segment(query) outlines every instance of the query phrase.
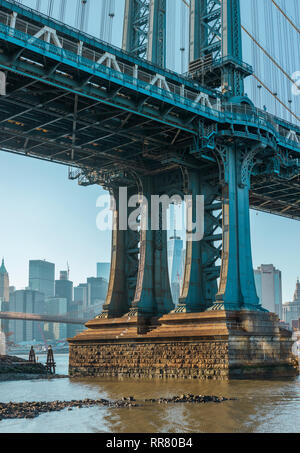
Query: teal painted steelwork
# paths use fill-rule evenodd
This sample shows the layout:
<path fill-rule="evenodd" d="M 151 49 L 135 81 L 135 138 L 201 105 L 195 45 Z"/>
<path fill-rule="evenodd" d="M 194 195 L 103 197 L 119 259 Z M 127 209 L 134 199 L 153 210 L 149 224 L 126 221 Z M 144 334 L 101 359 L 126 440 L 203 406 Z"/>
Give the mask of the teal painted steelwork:
<path fill-rule="evenodd" d="M 228 62 L 225 62 L 222 69 L 222 87 L 224 91 L 230 94 L 230 96 L 237 97 L 244 97 L 244 83 L 245 73 L 243 73 L 242 43 L 241 28 L 240 0 L 222 0 L 222 58 L 228 59 Z M 236 65 L 236 61 L 240 62 Z"/>
<path fill-rule="evenodd" d="M 159 316 L 169 313 L 174 307 L 169 281 L 167 247 L 167 230 L 162 226 L 166 224 L 166 211 L 162 209 L 162 205 L 158 206 L 160 210 L 158 230 L 151 229 L 150 223 L 152 218 L 151 215 L 151 195 L 158 195 L 158 188 L 163 191 L 163 181 L 158 177 L 146 177 L 141 180 L 141 193 L 148 202 L 142 208 L 141 218 L 140 255 L 136 289 L 135 296 L 132 304 L 132 308 L 138 315 Z"/>
<path fill-rule="evenodd" d="M 123 49 L 139 57 L 144 58 L 163 68 L 166 66 L 166 0 L 125 0 L 125 12 L 123 36 Z"/>
<path fill-rule="evenodd" d="M 244 96 L 244 78 L 252 73 L 252 68 L 243 62 L 242 55 L 241 21 L 240 14 L 240 0 L 215 0 L 191 0 L 190 11 L 190 73 L 197 79 L 214 88 L 219 87 L 222 89 L 222 93 L 228 97 L 240 99 Z"/>
<path fill-rule="evenodd" d="M 150 0 L 150 14 L 149 27 L 148 50 L 148 59 L 154 63 L 162 67 L 166 67 L 166 4 L 167 0 Z"/>
<path fill-rule="evenodd" d="M 113 45 L 105 42 L 79 30 L 40 13 L 24 5 L 21 5 L 17 3 L 12 3 L 7 0 L 0 0 L 0 8 L 2 7 L 9 12 L 16 12 L 24 21 L 28 20 L 36 25 L 47 26 L 56 31 L 63 37 L 67 37 L 77 44 L 82 41 L 87 47 L 93 51 L 107 52 L 112 54 L 121 60 L 138 66 L 154 74 L 157 73 L 179 84 L 183 84 L 192 89 L 200 91 L 216 98 L 220 95 L 207 87 L 202 86 L 196 81 L 192 81 L 188 78 L 184 77 L 177 73 L 153 63 L 147 60 Z"/>
<path fill-rule="evenodd" d="M 221 12 L 221 5 L 219 0 L 191 0 L 190 5 L 190 63 L 201 58 L 211 57 L 211 61 L 219 60 L 222 56 L 222 35 Z"/>
<path fill-rule="evenodd" d="M 147 59 L 147 55 L 150 19 L 150 0 L 125 0 L 124 28 L 123 29 L 123 41 L 122 48 L 136 56 Z"/>
<path fill-rule="evenodd" d="M 241 150 L 237 143 L 229 147 L 218 148 L 218 151 L 224 167 L 223 208 L 223 240 L 222 261 L 219 291 L 216 297 L 217 304 L 222 306 L 227 310 L 261 310 L 256 291 L 253 269 L 250 234 L 249 199 L 250 178 L 254 157 L 259 152 L 260 147 L 248 150 Z"/>
<path fill-rule="evenodd" d="M 94 75 L 127 87 L 144 94 L 188 111 L 218 122 L 225 122 L 229 121 L 233 124 L 244 124 L 248 126 L 263 128 L 270 133 L 275 135 L 281 141 L 285 142 L 268 118 L 272 117 L 276 122 L 276 118 L 263 112 L 251 109 L 246 106 L 240 107 L 234 106 L 230 109 L 226 108 L 225 112 L 221 112 L 210 108 L 201 104 L 197 104 L 188 98 L 184 98 L 176 93 L 172 93 L 126 74 L 121 73 L 109 67 L 94 62 L 88 59 L 26 34 L 18 30 L 13 29 L 0 23 L 0 38 L 24 48 L 71 66 L 78 69 Z M 181 129 L 193 132 L 193 128 L 188 128 L 180 120 L 177 124 Z M 42 69 L 34 67 L 32 69 L 45 79 L 45 74 Z M 122 107 L 130 111 L 136 111 L 136 105 L 130 104 Z M 163 123 L 168 124 L 167 120 L 158 117 Z M 300 131 L 300 129 L 293 125 L 293 130 Z M 83 86 L 78 92 L 84 92 L 85 87 Z M 297 144 L 294 149 L 299 151 Z M 18 66 L 23 66 L 20 61 Z M 104 97 L 103 102 L 107 102 Z M 62 86 L 56 82 L 58 86 Z M 73 90 L 77 88 L 73 86 Z M 90 95 L 90 87 L 88 90 Z"/>
<path fill-rule="evenodd" d="M 89 138 L 81 137 L 74 152 L 85 151 L 73 162 L 70 144 L 60 143 L 69 127 L 64 125 L 60 134 L 47 137 L 25 150 L 27 143 L 39 135 L 27 121 L 32 111 L 25 99 L 32 93 L 22 92 L 24 98 L 0 99 L 2 113 L 8 111 L 0 120 L 1 146 L 5 145 L 11 134 L 18 152 L 58 161 L 56 156 L 63 154 L 61 162 L 82 166 L 84 185 L 98 183 L 111 190 L 116 187 L 116 179 L 127 186 L 137 185 L 139 193 L 149 196 L 159 189 L 206 195 L 203 241 L 188 243 L 184 285 L 178 310 L 191 312 L 222 308 L 228 310 L 261 310 L 254 283 L 250 238 L 249 197 L 252 176 L 274 175 L 277 182 L 287 181 L 299 173 L 300 128 L 257 109 L 244 94 L 243 81 L 251 72 L 251 67 L 242 61 L 240 12 L 239 0 L 191 0 L 191 34 L 190 57 L 195 81 L 165 69 L 165 0 L 151 0 L 127 1 L 127 25 L 124 29 L 124 47 L 132 53 L 117 48 L 7 0 L 0 0 L 0 6 L 5 13 L 0 21 L 0 39 L 4 44 L 0 58 L 0 67 L 23 80 L 32 80 L 55 87 L 54 99 L 71 93 L 78 95 L 79 102 L 91 100 L 109 107 L 100 118 L 112 115 L 112 128 L 108 131 L 90 105 L 84 106 L 96 122 Z M 168 277 L 166 234 L 160 227 L 158 231 L 145 230 L 140 234 L 125 233 L 117 229 L 113 238 L 115 269 L 111 276 L 109 296 L 105 305 L 104 316 L 120 316 L 130 312 L 149 316 L 167 314 L 173 307 Z M 30 35 L 1 22 L 11 11 L 15 11 L 34 31 Z M 21 108 L 20 119 L 24 114 L 24 129 L 15 130 L 17 126 L 8 122 L 17 106 Z M 55 104 L 46 112 L 52 120 L 53 111 L 64 111 L 55 117 L 67 119 L 74 111 Z M 39 32 L 44 25 L 58 32 L 54 36 L 57 46 L 46 41 Z M 137 20 L 143 29 L 139 38 L 133 37 L 129 23 Z M 35 115 L 42 114 L 43 103 L 37 95 L 33 90 Z M 131 135 L 130 130 L 144 126 L 141 117 L 151 121 L 151 128 L 144 134 L 137 130 Z M 129 143 L 117 144 L 120 132 L 126 135 L 127 123 L 132 116 L 133 122 L 127 129 Z M 176 173 L 169 187 L 163 179 L 179 168 L 183 173 L 182 179 Z M 99 132 L 104 132 L 102 149 L 84 148 L 90 144 L 97 145 Z M 158 135 L 155 146 L 148 150 L 152 132 Z M 90 119 L 83 117 L 80 121 L 85 125 L 77 129 L 78 138 Z M 220 271 L 218 263 L 222 259 L 220 286 L 217 292 L 217 281 Z M 80 165 L 91 156 L 97 156 L 96 165 L 92 158 L 86 166 Z M 50 143 L 57 147 L 52 155 L 47 154 Z M 115 139 L 106 144 L 106 139 L 115 133 Z M 134 185 L 126 173 L 136 176 Z M 90 51 L 95 57 L 90 59 L 85 57 Z M 133 5 L 141 16 L 133 14 Z M 20 80 L 11 78 L 17 87 Z M 104 64 L 105 58 L 110 58 L 109 65 Z M 222 87 L 222 94 L 214 89 Z M 151 62 L 138 57 L 147 57 Z M 223 235 L 218 234 L 222 226 Z M 219 244 L 222 238 L 222 252 Z"/>
<path fill-rule="evenodd" d="M 223 238 L 220 235 L 222 225 L 221 218 L 222 205 L 215 202 L 220 196 L 219 187 L 215 187 L 205 181 L 205 176 L 198 171 L 186 171 L 187 185 L 187 194 L 192 195 L 194 201 L 193 212 L 195 216 L 196 209 L 195 204 L 196 196 L 200 194 L 204 196 L 205 203 L 204 220 L 204 236 L 202 240 L 198 241 L 187 241 L 186 248 L 186 263 L 182 293 L 179 299 L 179 305 L 174 312 L 203 312 L 214 304 L 218 289 L 217 284 L 217 279 L 220 273 L 220 269 L 217 265 L 217 260 L 221 257 L 218 243 Z"/>

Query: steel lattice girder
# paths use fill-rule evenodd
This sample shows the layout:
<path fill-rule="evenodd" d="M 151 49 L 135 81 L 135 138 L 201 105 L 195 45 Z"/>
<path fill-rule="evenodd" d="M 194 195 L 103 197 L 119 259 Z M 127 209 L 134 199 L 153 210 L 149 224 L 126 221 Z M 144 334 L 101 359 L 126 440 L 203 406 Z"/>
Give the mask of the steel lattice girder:
<path fill-rule="evenodd" d="M 139 57 L 144 58 L 162 67 L 165 67 L 166 59 L 166 0 L 126 0 L 125 7 L 125 11 L 123 35 L 123 49 L 132 53 Z"/>
<path fill-rule="evenodd" d="M 125 7 L 124 25 L 123 34 L 123 44 L 122 46 L 124 50 L 131 52 L 141 58 L 147 58 L 148 37 L 149 31 L 149 20 L 150 16 L 149 12 L 150 0 L 126 0 Z"/>
<path fill-rule="evenodd" d="M 200 58 L 202 58 L 213 53 L 213 59 L 217 59 L 221 58 L 222 46 L 222 36 L 221 9 L 220 0 L 191 0 L 190 9 L 190 61 L 194 61 Z"/>
<path fill-rule="evenodd" d="M 228 92 L 233 96 L 244 96 L 244 78 L 252 73 L 252 69 L 243 64 L 242 59 L 242 43 L 240 9 L 240 0 L 191 0 L 190 11 L 190 72 L 196 74 L 209 86 L 214 87 L 222 87 L 223 93 Z"/>

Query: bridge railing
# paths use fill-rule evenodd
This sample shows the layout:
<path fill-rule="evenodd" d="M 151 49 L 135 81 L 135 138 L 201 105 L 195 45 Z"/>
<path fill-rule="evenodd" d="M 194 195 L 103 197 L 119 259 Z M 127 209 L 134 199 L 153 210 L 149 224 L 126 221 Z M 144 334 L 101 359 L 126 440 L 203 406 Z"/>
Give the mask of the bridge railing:
<path fill-rule="evenodd" d="M 233 104 L 227 104 L 222 106 L 222 109 L 231 120 L 231 121 L 238 120 L 245 121 L 249 123 L 255 123 L 262 127 L 269 129 L 274 135 L 278 136 L 287 143 L 295 144 L 296 143 L 300 145 L 300 128 L 293 124 L 278 118 L 274 115 L 264 110 L 258 109 L 246 104 L 241 105 Z"/>
<path fill-rule="evenodd" d="M 25 32 L 33 36 L 41 30 L 41 26 L 45 26 L 52 27 L 59 32 L 59 37 L 62 47 L 77 54 L 79 44 L 83 39 L 82 55 L 87 58 L 97 62 L 99 56 L 106 52 L 115 53 L 123 59 L 133 62 L 148 69 L 153 73 L 162 73 L 176 81 L 179 85 L 184 84 L 188 85 L 195 90 L 190 92 L 194 94 L 200 89 L 207 94 L 215 98 L 220 95 L 209 88 L 201 86 L 198 82 L 192 81 L 184 75 L 160 66 L 143 58 L 134 55 L 130 52 L 102 40 L 77 29 L 56 19 L 52 18 L 25 5 L 20 5 L 19 1 L 11 0 L 0 0 L 0 7 L 2 4 L 7 7 L 10 4 L 14 5 L 14 10 L 22 13 L 16 17 L 15 28 Z M 11 21 L 11 15 L 1 10 L 0 21 L 9 27 Z M 35 25 L 27 20 L 21 19 L 23 13 L 26 18 L 38 23 L 40 25 Z M 64 37 L 63 35 L 70 36 L 70 39 Z"/>
<path fill-rule="evenodd" d="M 136 87 L 142 89 L 158 94 L 162 98 L 175 101 L 179 104 L 204 112 L 211 117 L 219 118 L 220 112 L 205 105 L 196 103 L 197 94 L 185 89 L 186 98 L 180 95 L 180 86 L 168 82 L 168 90 L 159 87 L 155 85 L 151 84 L 153 77 L 149 74 L 140 70 L 138 72 L 138 80 L 133 75 L 133 67 L 120 62 L 118 64 L 120 71 L 114 69 L 103 64 L 95 62 L 94 59 L 89 59 L 64 48 L 62 48 L 28 34 L 23 31 L 10 27 L 4 24 L 0 23 L 0 32 L 10 38 L 15 38 L 20 40 L 26 44 L 33 46 L 57 56 L 65 63 L 67 59 L 78 65 L 83 66 L 96 73 L 99 72 L 108 76 L 112 76 L 123 82 L 127 82 Z M 102 54 L 99 54 L 99 60 Z"/>

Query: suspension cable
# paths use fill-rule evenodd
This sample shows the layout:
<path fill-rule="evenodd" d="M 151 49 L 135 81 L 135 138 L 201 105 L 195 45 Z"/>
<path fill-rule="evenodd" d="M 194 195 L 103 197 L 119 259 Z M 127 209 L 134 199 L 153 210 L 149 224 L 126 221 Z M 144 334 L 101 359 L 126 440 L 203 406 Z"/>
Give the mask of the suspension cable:
<path fill-rule="evenodd" d="M 252 35 L 243 25 L 241 27 L 245 32 L 254 42 L 264 53 L 273 63 L 290 81 L 298 90 L 298 87 L 295 82 L 290 76 L 282 67 L 267 51 Z"/>
<path fill-rule="evenodd" d="M 254 74 L 251 75 L 269 92 L 284 108 L 293 116 L 298 120 L 296 121 L 300 121 L 300 117 L 297 116 L 284 102 L 280 100 L 277 95 L 275 95 L 272 91 L 259 77 Z"/>
<path fill-rule="evenodd" d="M 271 0 L 272 2 L 281 13 L 287 20 L 298 33 L 300 34 L 300 30 L 294 23 L 290 18 L 284 11 L 275 1 L 276 0 Z"/>

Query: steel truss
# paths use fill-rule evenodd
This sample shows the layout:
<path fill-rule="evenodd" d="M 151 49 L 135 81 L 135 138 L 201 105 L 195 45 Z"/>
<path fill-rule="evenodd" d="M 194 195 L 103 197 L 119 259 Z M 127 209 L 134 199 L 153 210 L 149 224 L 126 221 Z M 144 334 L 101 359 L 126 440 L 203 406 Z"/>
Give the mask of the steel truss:
<path fill-rule="evenodd" d="M 125 12 L 123 36 L 123 49 L 132 53 L 139 57 L 144 58 L 162 67 L 165 67 L 166 59 L 166 0 L 126 0 L 125 7 Z"/>

